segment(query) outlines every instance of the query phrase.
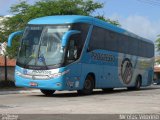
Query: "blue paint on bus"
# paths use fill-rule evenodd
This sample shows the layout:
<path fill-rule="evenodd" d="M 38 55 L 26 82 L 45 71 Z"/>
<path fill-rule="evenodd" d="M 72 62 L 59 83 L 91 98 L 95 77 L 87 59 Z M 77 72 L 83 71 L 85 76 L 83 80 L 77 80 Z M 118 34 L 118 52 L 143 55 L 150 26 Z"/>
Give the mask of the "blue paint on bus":
<path fill-rule="evenodd" d="M 146 39 L 140 37 L 121 28 L 115 26 L 108 23 L 92 17 L 75 15 L 64 15 L 62 16 L 50 16 L 39 18 L 29 21 L 24 33 L 19 54 L 17 61 L 17 65 L 15 71 L 15 82 L 17 86 L 34 88 L 50 90 L 82 90 L 86 79 L 87 75 L 92 75 L 95 81 L 95 85 L 94 88 L 98 88 L 102 89 L 105 88 L 128 87 L 133 87 L 138 76 L 141 78 L 141 86 L 146 86 L 150 85 L 153 77 L 153 69 L 154 47 L 153 42 Z M 97 38 L 98 34 L 93 34 L 100 30 L 105 34 L 100 33 L 99 31 L 99 40 L 104 41 L 104 43 L 96 42 L 98 43 L 93 44 L 93 41 Z M 114 39 L 110 42 L 116 41 L 118 42 L 112 43 L 108 42 L 107 43 L 108 39 Z M 110 47 L 115 45 L 118 44 L 118 48 Z M 145 52 L 145 47 L 151 52 Z M 9 39 L 9 45 L 11 45 L 11 39 Z M 122 44 L 125 40 L 126 46 Z M 102 48 L 98 48 L 98 46 L 102 46 Z M 116 39 L 115 36 L 119 36 Z M 43 58 L 40 56 L 43 55 Z M 137 48 L 139 49 L 137 52 Z"/>

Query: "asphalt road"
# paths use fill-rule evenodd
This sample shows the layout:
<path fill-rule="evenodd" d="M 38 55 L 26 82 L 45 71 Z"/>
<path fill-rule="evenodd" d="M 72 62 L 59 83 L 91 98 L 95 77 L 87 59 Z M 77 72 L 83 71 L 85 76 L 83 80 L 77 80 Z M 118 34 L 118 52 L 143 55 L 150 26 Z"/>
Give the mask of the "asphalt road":
<path fill-rule="evenodd" d="M 14 114 L 130 114 L 130 113 L 134 114 L 138 113 L 139 114 L 145 114 L 149 113 L 160 114 L 160 86 L 154 85 L 156 86 L 152 86 L 145 88 L 143 88 L 139 91 L 128 91 L 125 89 L 114 90 L 113 92 L 104 93 L 100 90 L 96 90 L 93 94 L 94 95 L 86 96 L 78 96 L 76 92 L 75 91 L 67 92 L 69 91 L 61 92 L 57 92 L 51 97 L 46 97 L 39 92 L 35 93 L 10 94 L 6 95 L 0 95 L 0 114 L 7 114 L 5 113 Z"/>

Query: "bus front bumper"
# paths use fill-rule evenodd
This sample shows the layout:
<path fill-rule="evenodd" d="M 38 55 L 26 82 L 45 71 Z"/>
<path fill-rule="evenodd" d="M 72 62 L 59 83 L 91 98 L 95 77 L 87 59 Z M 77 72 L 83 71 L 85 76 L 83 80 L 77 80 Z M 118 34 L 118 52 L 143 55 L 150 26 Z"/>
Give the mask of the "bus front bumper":
<path fill-rule="evenodd" d="M 67 84 L 64 79 L 63 77 L 55 78 L 56 79 L 42 80 L 34 80 L 25 78 L 15 75 L 15 85 L 19 87 L 23 87 L 34 88 L 40 89 L 53 90 L 67 90 L 68 88 Z"/>

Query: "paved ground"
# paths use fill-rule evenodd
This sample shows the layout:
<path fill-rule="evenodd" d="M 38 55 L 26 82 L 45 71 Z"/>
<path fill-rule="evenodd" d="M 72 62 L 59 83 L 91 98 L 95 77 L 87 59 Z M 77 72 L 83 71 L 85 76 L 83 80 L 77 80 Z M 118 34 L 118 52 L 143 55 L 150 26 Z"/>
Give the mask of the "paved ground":
<path fill-rule="evenodd" d="M 128 91 L 124 89 L 118 90 L 116 90 L 112 92 L 104 93 L 100 90 L 96 90 L 93 94 L 94 95 L 86 96 L 77 96 L 77 94 L 75 91 L 69 92 L 57 92 L 51 97 L 47 97 L 43 96 L 40 92 L 15 94 L 0 95 L 0 113 L 21 114 L 75 114 L 116 114 L 137 113 L 153 113 L 160 114 L 160 86 L 150 86 L 152 87 L 143 88 L 139 91 Z"/>

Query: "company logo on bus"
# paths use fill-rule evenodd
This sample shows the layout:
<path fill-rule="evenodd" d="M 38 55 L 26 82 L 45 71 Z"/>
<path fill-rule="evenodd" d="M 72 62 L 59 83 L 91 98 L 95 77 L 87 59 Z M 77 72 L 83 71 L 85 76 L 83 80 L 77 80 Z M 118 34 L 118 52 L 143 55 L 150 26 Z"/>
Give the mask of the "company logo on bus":
<path fill-rule="evenodd" d="M 114 62 L 115 61 L 115 57 L 113 55 L 109 54 L 105 54 L 101 53 L 91 52 L 91 57 L 95 60 L 100 60 L 108 62 Z"/>
<path fill-rule="evenodd" d="M 23 74 L 27 75 L 25 74 L 27 74 L 27 70 L 25 69 L 23 69 Z"/>
<path fill-rule="evenodd" d="M 53 73 L 51 71 L 45 70 L 33 70 L 32 73 L 34 75 L 51 75 Z"/>
<path fill-rule="evenodd" d="M 123 81 L 123 83 L 128 84 L 131 82 L 133 71 L 133 67 L 131 61 L 127 58 L 126 58 L 122 61 L 121 68 L 121 77 Z"/>

